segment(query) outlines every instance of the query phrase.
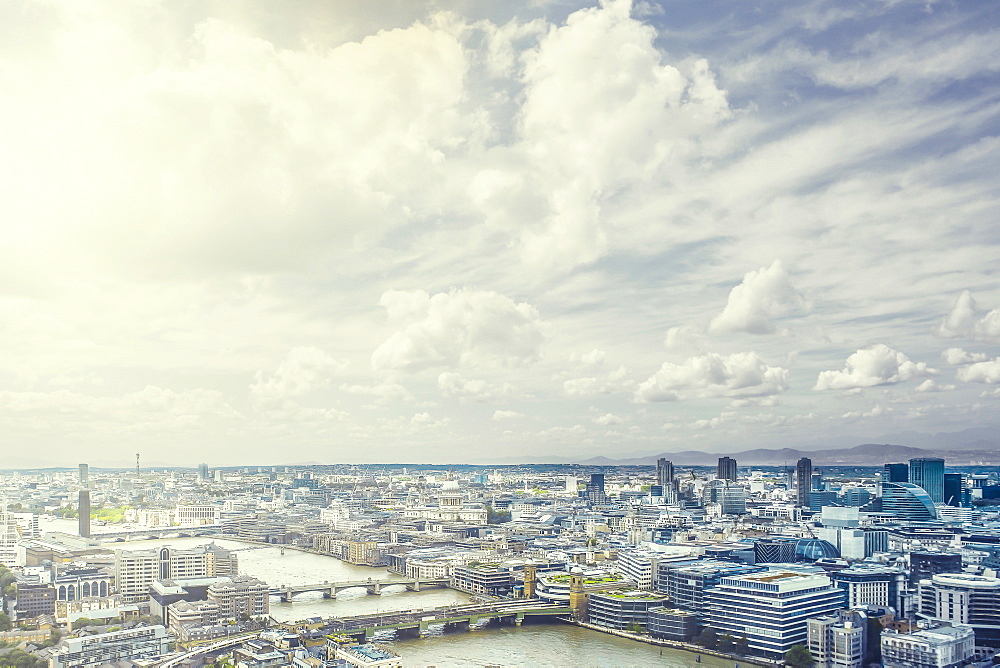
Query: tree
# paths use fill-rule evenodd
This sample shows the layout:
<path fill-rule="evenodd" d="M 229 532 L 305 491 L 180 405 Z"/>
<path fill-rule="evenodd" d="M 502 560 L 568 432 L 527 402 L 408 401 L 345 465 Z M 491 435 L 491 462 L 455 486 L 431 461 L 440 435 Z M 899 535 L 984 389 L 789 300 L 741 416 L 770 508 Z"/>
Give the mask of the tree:
<path fill-rule="evenodd" d="M 715 649 L 718 645 L 718 637 L 716 631 L 710 627 L 706 627 L 701 632 L 694 642 L 708 649 Z"/>
<path fill-rule="evenodd" d="M 815 661 L 809 650 L 804 645 L 796 644 L 785 653 L 784 657 L 785 665 L 794 668 L 813 668 Z"/>
<path fill-rule="evenodd" d="M 6 613 L 0 612 L 0 631 L 8 631 L 12 630 L 12 623 L 9 617 Z"/>
<path fill-rule="evenodd" d="M 487 511 L 487 524 L 497 524 L 511 521 L 511 513 L 508 511 L 501 511 L 495 510 L 491 504 L 486 504 L 485 507 Z"/>
<path fill-rule="evenodd" d="M 736 643 L 731 635 L 727 633 L 722 635 L 719 639 L 718 644 L 718 650 L 723 652 L 730 653 L 736 651 Z"/>
<path fill-rule="evenodd" d="M 643 628 L 641 624 L 637 622 L 632 622 L 627 625 L 627 631 L 634 633 L 643 633 Z"/>
<path fill-rule="evenodd" d="M 744 632 L 736 642 L 736 652 L 740 654 L 748 654 L 750 650 L 748 640 Z"/>

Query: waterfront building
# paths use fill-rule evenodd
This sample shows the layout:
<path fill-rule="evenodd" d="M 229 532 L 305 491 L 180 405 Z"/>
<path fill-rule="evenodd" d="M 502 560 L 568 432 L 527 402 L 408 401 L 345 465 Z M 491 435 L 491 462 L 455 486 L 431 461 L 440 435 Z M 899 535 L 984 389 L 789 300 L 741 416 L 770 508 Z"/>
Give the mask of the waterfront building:
<path fill-rule="evenodd" d="M 245 616 L 255 619 L 268 616 L 269 610 L 269 588 L 268 584 L 256 578 L 244 575 L 226 577 L 215 582 L 209 586 L 207 592 L 208 600 L 218 606 L 218 618 L 222 620 L 237 619 Z"/>
<path fill-rule="evenodd" d="M 221 509 L 217 506 L 209 504 L 186 504 L 182 505 L 177 505 L 175 509 L 175 520 L 180 527 L 190 527 L 204 525 L 212 525 L 219 524 L 221 517 Z"/>
<path fill-rule="evenodd" d="M 845 594 L 827 575 L 777 570 L 732 577 L 723 577 L 717 586 L 706 592 L 707 624 L 720 634 L 727 633 L 735 638 L 745 636 L 752 652 L 773 659 L 779 659 L 795 644 L 806 644 L 808 636 L 807 620 L 834 612 L 844 607 Z"/>
<path fill-rule="evenodd" d="M 814 618 L 807 620 L 808 638 L 807 646 L 815 662 L 814 668 L 863 668 L 866 650 L 867 616 L 862 612 L 851 610 L 841 610 L 834 614 Z"/>
<path fill-rule="evenodd" d="M 204 545 L 189 549 L 178 549 L 167 546 L 158 549 L 134 551 L 115 550 L 116 585 L 119 593 L 127 603 L 132 603 L 149 600 L 150 586 L 155 580 L 215 576 L 218 568 L 232 574 L 236 569 L 236 556 L 220 547 Z"/>
<path fill-rule="evenodd" d="M 812 463 L 810 458 L 803 457 L 798 460 L 796 467 L 796 506 L 808 508 L 810 499 L 809 494 L 812 489 Z"/>
<path fill-rule="evenodd" d="M 918 582 L 918 617 L 932 621 L 967 625 L 973 627 L 977 646 L 1000 649 L 1000 579 L 961 573 L 936 574 Z"/>
<path fill-rule="evenodd" d="M 901 633 L 890 630 L 883 631 L 880 637 L 883 666 L 887 668 L 954 668 L 967 665 L 975 656 L 975 633 L 971 627 L 963 625 L 944 625 L 935 628 L 918 630 L 912 633 Z"/>
<path fill-rule="evenodd" d="M 927 458 L 915 458 L 909 460 L 909 482 L 925 490 L 934 503 L 944 503 L 944 459 L 929 457 Z"/>
<path fill-rule="evenodd" d="M 634 582 L 639 589 L 650 590 L 653 586 L 653 578 L 656 566 L 656 559 L 657 553 L 644 550 L 629 550 L 619 552 L 617 562 L 618 570 Z"/>
<path fill-rule="evenodd" d="M 880 484 L 882 512 L 893 515 L 904 521 L 923 521 L 936 519 L 937 515 L 933 499 L 924 489 L 917 485 L 910 483 L 884 483 Z"/>
<path fill-rule="evenodd" d="M 641 629 L 647 629 L 649 609 L 660 608 L 669 603 L 669 598 L 664 595 L 636 590 L 618 590 L 590 594 L 587 601 L 588 621 L 597 625 L 618 630 Z"/>
<path fill-rule="evenodd" d="M 733 482 L 737 481 L 737 463 L 735 459 L 727 456 L 718 458 L 717 473 L 717 479 L 726 480 Z"/>
<path fill-rule="evenodd" d="M 114 662 L 156 658 L 169 652 L 170 637 L 163 625 L 146 626 L 100 634 L 63 639 L 56 647 L 50 658 L 50 668 L 75 668 L 89 666 L 103 665 Z"/>
<path fill-rule="evenodd" d="M 698 634 L 698 618 L 693 612 L 676 608 L 661 607 L 648 609 L 648 613 L 646 630 L 654 637 L 681 642 L 689 642 Z"/>
<path fill-rule="evenodd" d="M 498 568 L 495 564 L 471 564 L 467 565 L 455 565 L 451 577 L 451 588 L 474 594 L 483 594 L 491 596 L 505 596 L 511 593 L 514 583 L 513 576 L 510 570 Z"/>
<path fill-rule="evenodd" d="M 672 605 L 701 615 L 704 609 L 706 591 L 717 585 L 725 577 L 753 574 L 766 571 L 765 566 L 754 566 L 730 562 L 707 560 L 689 560 L 682 562 L 659 562 L 658 567 L 657 590 L 668 595 Z"/>

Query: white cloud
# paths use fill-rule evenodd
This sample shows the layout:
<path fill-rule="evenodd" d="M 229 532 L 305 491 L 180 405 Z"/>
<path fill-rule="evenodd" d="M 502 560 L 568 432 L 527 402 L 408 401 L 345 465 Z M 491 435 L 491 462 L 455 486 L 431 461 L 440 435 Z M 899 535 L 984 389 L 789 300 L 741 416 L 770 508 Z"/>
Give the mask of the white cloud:
<path fill-rule="evenodd" d="M 579 364 L 584 367 L 599 367 L 604 364 L 606 357 L 606 352 L 599 349 L 594 349 L 591 351 L 583 354 L 575 353 L 570 356 L 570 360 Z"/>
<path fill-rule="evenodd" d="M 445 426 L 450 422 L 450 418 L 436 419 L 426 412 L 421 412 L 413 415 L 410 420 L 410 425 L 415 427 L 424 428 L 437 428 Z"/>
<path fill-rule="evenodd" d="M 255 381 L 250 387 L 251 394 L 257 401 L 271 401 L 300 396 L 315 390 L 329 387 L 333 377 L 342 372 L 347 365 L 346 360 L 337 360 L 324 351 L 313 347 L 298 347 L 291 350 L 278 367 L 274 374 L 268 374 L 261 370 L 257 372 Z"/>
<path fill-rule="evenodd" d="M 852 389 L 900 383 L 914 378 L 938 374 L 936 370 L 927 367 L 926 363 L 913 363 L 906 355 L 883 344 L 877 344 L 860 350 L 848 357 L 844 370 L 820 372 L 814 390 Z"/>
<path fill-rule="evenodd" d="M 356 384 L 342 384 L 340 390 L 350 394 L 365 395 L 376 397 L 379 404 L 383 405 L 387 405 L 399 402 L 407 403 L 413 401 L 413 396 L 406 387 L 392 380 L 387 380 L 372 385 Z"/>
<path fill-rule="evenodd" d="M 874 407 L 867 411 L 853 411 L 842 414 L 842 417 L 846 419 L 852 419 L 870 417 L 878 417 L 893 412 L 893 408 L 883 406 L 877 403 Z"/>
<path fill-rule="evenodd" d="M 492 421 L 502 421 L 515 419 L 524 417 L 523 413 L 516 412 L 516 411 L 503 410 L 497 409 L 492 416 Z"/>
<path fill-rule="evenodd" d="M 619 425 L 623 423 L 623 419 L 615 414 L 609 413 L 593 418 L 592 423 L 603 426 L 615 425 Z"/>
<path fill-rule="evenodd" d="M 498 386 L 481 379 L 467 379 L 454 372 L 443 372 L 438 376 L 437 385 L 445 397 L 454 397 L 476 401 L 484 401 L 503 396 L 511 396 L 514 392 L 513 388 L 508 382 Z"/>
<path fill-rule="evenodd" d="M 978 383 L 986 383 L 991 384 L 1000 383 L 1000 357 L 989 361 L 978 362 L 962 368 L 957 371 L 956 378 L 961 381 L 969 383 L 973 382 Z"/>
<path fill-rule="evenodd" d="M 526 303 L 517 303 L 500 293 L 465 288 L 431 296 L 421 290 L 407 294 L 406 320 L 417 320 L 397 331 L 372 353 L 372 367 L 377 371 L 398 371 L 415 372 L 434 367 L 469 368 L 507 367 L 533 363 L 538 359 L 545 337 L 537 309 Z M 392 315 L 399 315 L 400 292 L 384 293 L 381 303 Z"/>
<path fill-rule="evenodd" d="M 918 385 L 915 389 L 916 392 L 920 393 L 941 392 L 950 391 L 955 389 L 955 385 L 949 384 L 939 385 L 932 379 L 926 379 Z"/>
<path fill-rule="evenodd" d="M 943 319 L 935 331 L 937 335 L 946 338 L 955 338 L 964 337 L 982 341 L 1000 341 L 1000 308 L 996 308 L 980 316 L 975 299 L 971 295 L 970 291 L 966 290 L 960 294 L 948 315 Z"/>
<path fill-rule="evenodd" d="M 757 334 L 771 333 L 776 330 L 771 320 L 805 310 L 806 306 L 805 300 L 793 287 L 786 271 L 779 260 L 775 260 L 770 266 L 746 273 L 741 284 L 731 290 L 726 307 L 722 312 L 712 320 L 709 331 L 715 333 L 741 331 Z"/>
<path fill-rule="evenodd" d="M 582 377 L 564 381 L 563 386 L 563 391 L 567 396 L 574 397 L 586 397 L 612 393 L 615 388 L 611 383 L 596 377 Z"/>
<path fill-rule="evenodd" d="M 951 347 L 942 352 L 942 360 L 951 365 L 960 365 L 970 363 L 988 361 L 989 355 L 982 353 L 970 353 L 961 348 Z"/>
<path fill-rule="evenodd" d="M 734 353 L 726 357 L 713 353 L 687 359 L 683 364 L 664 363 L 659 371 L 639 386 L 635 396 L 636 401 L 643 402 L 670 401 L 697 398 L 732 397 L 752 397 L 778 394 L 788 389 L 788 370 L 781 367 L 767 365 L 755 352 Z"/>

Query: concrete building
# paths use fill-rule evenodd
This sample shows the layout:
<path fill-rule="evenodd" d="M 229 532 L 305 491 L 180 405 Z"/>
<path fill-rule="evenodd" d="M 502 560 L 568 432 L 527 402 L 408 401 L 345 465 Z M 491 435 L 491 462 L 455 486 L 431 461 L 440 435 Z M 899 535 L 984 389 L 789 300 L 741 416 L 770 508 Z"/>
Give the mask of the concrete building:
<path fill-rule="evenodd" d="M 208 600 L 218 606 L 218 618 L 223 620 L 232 619 L 267 617 L 269 611 L 269 586 L 261 580 L 250 576 L 243 575 L 230 577 L 216 582 L 208 587 Z"/>
<path fill-rule="evenodd" d="M 794 645 L 808 643 L 808 619 L 833 613 L 844 607 L 845 593 L 825 575 L 776 570 L 720 579 L 719 585 L 705 592 L 707 623 L 720 634 L 727 633 L 735 638 L 746 636 L 751 652 L 772 659 L 780 659 Z"/>
<path fill-rule="evenodd" d="M 862 612 L 847 610 L 841 610 L 835 614 L 809 619 L 807 623 L 808 631 L 808 641 L 807 646 L 815 662 L 814 668 L 862 668 L 866 651 L 867 616 Z"/>
<path fill-rule="evenodd" d="M 902 616 L 904 614 L 907 579 L 905 571 L 885 566 L 860 564 L 849 568 L 836 571 L 829 574 L 835 584 L 844 590 L 847 596 L 847 607 L 854 608 L 865 605 L 889 606 Z"/>
<path fill-rule="evenodd" d="M 166 654 L 169 649 L 170 636 L 162 625 L 147 626 L 101 634 L 64 639 L 56 648 L 50 659 L 50 668 L 73 668 L 102 665 L 127 660 L 151 659 Z"/>
<path fill-rule="evenodd" d="M 9 567 L 20 565 L 19 558 L 18 543 L 20 539 L 20 535 L 16 519 L 13 513 L 8 510 L 5 502 L 0 505 L 0 564 Z"/>
<path fill-rule="evenodd" d="M 78 481 L 81 486 L 85 488 L 89 488 L 89 465 L 85 463 L 80 463 L 78 471 Z"/>
<path fill-rule="evenodd" d="M 966 665 L 973 659 L 975 651 L 975 635 L 972 628 L 961 625 L 953 625 L 921 630 L 911 633 L 899 633 L 889 630 L 883 631 L 880 638 L 883 666 L 887 668 L 955 668 Z"/>
<path fill-rule="evenodd" d="M 669 598 L 665 595 L 635 590 L 620 590 L 589 594 L 587 605 L 588 621 L 599 626 L 620 630 L 640 628 L 647 629 L 649 610 L 656 608 L 662 608 L 669 603 Z"/>
<path fill-rule="evenodd" d="M 116 583 L 119 593 L 128 604 L 148 600 L 150 595 L 150 586 L 155 580 L 202 577 L 217 575 L 217 570 L 225 570 L 228 575 L 236 570 L 236 556 L 220 547 L 207 545 L 185 550 L 165 546 L 159 549 L 136 551 L 115 550 Z"/>
<path fill-rule="evenodd" d="M 50 584 L 40 584 L 18 583 L 16 587 L 16 597 L 13 608 L 12 620 L 17 621 L 33 618 L 42 615 L 54 615 L 55 611 L 56 589 Z"/>
<path fill-rule="evenodd" d="M 174 515 L 176 523 L 182 527 L 187 527 L 218 524 L 221 518 L 221 509 L 216 506 L 208 504 L 187 504 L 176 506 Z"/>
<path fill-rule="evenodd" d="M 933 622 L 969 625 L 974 630 L 976 646 L 1000 649 L 1000 579 L 961 573 L 936 574 L 930 579 L 921 580 L 918 584 L 918 617 Z"/>

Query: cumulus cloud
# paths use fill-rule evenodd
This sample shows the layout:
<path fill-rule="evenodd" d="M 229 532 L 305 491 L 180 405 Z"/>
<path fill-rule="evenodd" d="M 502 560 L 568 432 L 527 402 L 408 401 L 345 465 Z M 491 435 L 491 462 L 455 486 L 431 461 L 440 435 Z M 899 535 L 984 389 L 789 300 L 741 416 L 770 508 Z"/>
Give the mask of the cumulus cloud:
<path fill-rule="evenodd" d="M 847 358 L 844 370 L 838 371 L 831 370 L 820 372 L 813 390 L 824 390 L 839 389 L 848 390 L 867 387 L 900 383 L 915 378 L 938 374 L 936 370 L 929 368 L 924 362 L 914 363 L 904 354 L 884 344 L 878 344 L 859 350 Z"/>
<path fill-rule="evenodd" d="M 603 426 L 615 425 L 619 425 L 623 423 L 623 419 L 615 414 L 609 413 L 593 418 L 592 423 Z"/>
<path fill-rule="evenodd" d="M 337 360 L 324 351 L 313 347 L 297 347 L 290 351 L 272 375 L 261 370 L 257 372 L 254 383 L 249 387 L 254 400 L 263 401 L 279 400 L 302 395 L 315 390 L 329 387 L 331 380 L 347 366 L 346 360 Z"/>
<path fill-rule="evenodd" d="M 770 266 L 746 273 L 741 284 L 733 288 L 723 311 L 711 321 L 709 331 L 715 333 L 742 331 L 758 334 L 772 333 L 776 330 L 771 320 L 805 310 L 806 302 L 791 284 L 788 274 L 779 260 L 775 260 Z"/>
<path fill-rule="evenodd" d="M 959 365 L 977 362 L 987 361 L 990 357 L 984 353 L 970 353 L 961 348 L 953 347 L 945 350 L 942 354 L 942 360 L 951 365 Z"/>
<path fill-rule="evenodd" d="M 641 384 L 635 394 L 635 400 L 641 402 L 670 401 L 697 398 L 766 396 L 781 393 L 788 389 L 788 370 L 781 367 L 768 365 L 755 352 L 743 352 L 724 357 L 715 353 L 690 358 L 681 364 L 664 363 L 659 371 Z"/>
<path fill-rule="evenodd" d="M 412 322 L 388 338 L 372 353 L 372 367 L 377 371 L 396 371 L 415 372 L 434 367 L 505 367 L 529 364 L 540 358 L 540 348 L 545 339 L 541 320 L 536 309 L 527 303 L 516 303 L 508 297 L 495 292 L 465 288 L 431 296 L 422 291 L 385 293 L 380 302 L 389 314 Z"/>
<path fill-rule="evenodd" d="M 959 369 L 956 375 L 957 379 L 964 382 L 969 382 L 993 384 L 1000 383 L 1000 358 L 996 358 L 989 361 L 978 362 Z"/>
<path fill-rule="evenodd" d="M 986 341 L 1000 341 L 1000 308 L 996 308 L 984 314 L 977 309 L 977 304 L 968 289 L 960 294 L 951 310 L 938 326 L 935 331 L 938 336 L 945 338 L 956 338 L 963 337 Z"/>
<path fill-rule="evenodd" d="M 918 385 L 915 389 L 916 392 L 922 393 L 941 392 L 954 390 L 955 386 L 951 384 L 938 385 L 933 379 L 926 379 Z"/>
<path fill-rule="evenodd" d="M 874 407 L 867 411 L 851 411 L 843 414 L 842 417 L 846 419 L 852 419 L 870 417 L 878 417 L 893 412 L 893 408 L 883 406 L 877 403 Z"/>
<path fill-rule="evenodd" d="M 492 416 L 492 421 L 502 421 L 515 419 L 523 417 L 525 416 L 523 414 L 515 411 L 503 410 L 497 409 Z"/>

